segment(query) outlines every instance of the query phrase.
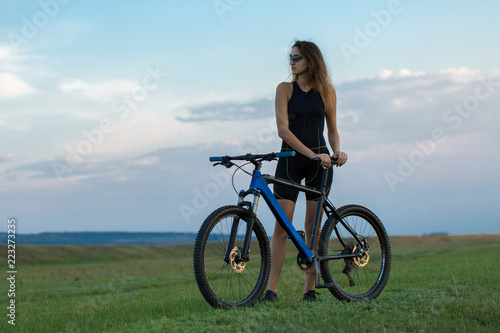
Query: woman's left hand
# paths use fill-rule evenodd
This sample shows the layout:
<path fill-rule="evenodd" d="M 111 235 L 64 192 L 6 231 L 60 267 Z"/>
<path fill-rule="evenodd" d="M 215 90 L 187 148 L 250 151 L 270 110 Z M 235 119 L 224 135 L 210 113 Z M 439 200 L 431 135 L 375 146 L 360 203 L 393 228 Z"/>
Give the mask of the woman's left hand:
<path fill-rule="evenodd" d="M 348 156 L 345 152 L 338 151 L 333 153 L 332 158 L 337 160 L 336 164 L 337 166 L 341 166 L 347 162 Z"/>

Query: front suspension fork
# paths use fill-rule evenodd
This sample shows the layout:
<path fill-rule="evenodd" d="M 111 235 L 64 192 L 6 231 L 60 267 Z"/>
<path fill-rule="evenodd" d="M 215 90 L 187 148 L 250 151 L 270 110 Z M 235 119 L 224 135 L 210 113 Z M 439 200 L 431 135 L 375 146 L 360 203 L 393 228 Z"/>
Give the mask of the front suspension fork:
<path fill-rule="evenodd" d="M 247 221 L 246 228 L 243 245 L 239 253 L 239 261 L 248 261 L 248 256 L 253 227 L 257 209 L 260 197 L 260 192 L 251 189 L 247 191 L 241 191 L 239 195 L 238 206 L 242 207 L 247 206 L 249 213 L 249 217 Z M 240 221 L 239 216 L 234 216 L 232 224 L 225 256 L 225 261 L 229 263 L 230 254 L 235 246 L 235 242 Z M 253 194 L 254 196 L 252 203 L 248 201 L 244 201 L 244 198 L 249 194 Z"/>

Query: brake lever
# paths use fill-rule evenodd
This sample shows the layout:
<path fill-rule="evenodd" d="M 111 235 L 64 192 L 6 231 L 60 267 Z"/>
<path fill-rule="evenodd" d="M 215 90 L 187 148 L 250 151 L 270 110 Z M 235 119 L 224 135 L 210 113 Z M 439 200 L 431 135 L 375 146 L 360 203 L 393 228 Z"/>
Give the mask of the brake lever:
<path fill-rule="evenodd" d="M 224 162 L 220 162 L 213 164 L 214 167 L 218 165 L 222 165 L 229 169 L 230 168 L 235 165 L 235 164 L 230 161 L 222 161 Z"/>

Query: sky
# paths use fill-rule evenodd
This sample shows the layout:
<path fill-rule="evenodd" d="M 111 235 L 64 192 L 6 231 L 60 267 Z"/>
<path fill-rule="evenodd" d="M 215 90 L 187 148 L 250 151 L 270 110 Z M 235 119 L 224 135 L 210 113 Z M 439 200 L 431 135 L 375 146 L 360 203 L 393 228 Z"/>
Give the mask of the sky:
<path fill-rule="evenodd" d="M 329 198 L 336 207 L 351 203 L 363 204 L 377 214 L 391 235 L 419 235 L 437 232 L 455 234 L 500 233 L 500 174 L 499 128 L 500 82 L 500 2 L 496 1 L 314 1 L 210 0 L 188 1 L 107 1 L 44 0 L 38 1 L 1 1 L 0 7 L 0 219 L 17 218 L 17 233 L 63 232 L 67 231 L 196 232 L 207 215 L 221 205 L 237 203 L 236 191 L 248 187 L 250 180 L 246 174 L 211 165 L 209 156 L 279 151 L 281 143 L 276 130 L 274 110 L 275 86 L 291 79 L 287 57 L 294 40 L 311 40 L 321 48 L 337 91 L 337 119 L 342 149 L 350 156 L 347 165 L 335 169 L 334 186 Z M 274 219 L 262 200 L 258 216 L 271 235 Z M 299 197 L 294 222 L 299 230 L 303 224 L 304 197 Z M 275 161 L 263 166 L 264 173 L 274 174 Z"/>

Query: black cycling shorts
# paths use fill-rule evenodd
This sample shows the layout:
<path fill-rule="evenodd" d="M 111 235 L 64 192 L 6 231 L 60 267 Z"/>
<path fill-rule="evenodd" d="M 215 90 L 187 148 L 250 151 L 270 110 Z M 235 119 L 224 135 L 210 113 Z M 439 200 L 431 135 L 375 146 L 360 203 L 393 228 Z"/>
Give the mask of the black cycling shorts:
<path fill-rule="evenodd" d="M 305 180 L 305 185 L 318 189 L 320 189 L 324 169 L 317 161 L 313 161 L 301 154 L 297 154 L 296 156 L 290 157 L 280 158 L 276 170 L 275 176 L 279 178 L 297 183 L 301 183 L 304 178 Z M 274 194 L 277 199 L 287 199 L 296 202 L 298 196 L 299 190 L 279 184 L 274 184 Z M 326 184 L 327 188 L 327 196 L 330 190 L 333 178 L 333 169 L 330 167 Z M 319 199 L 319 195 L 312 193 L 306 193 L 306 200 L 313 200 L 315 201 Z"/>

